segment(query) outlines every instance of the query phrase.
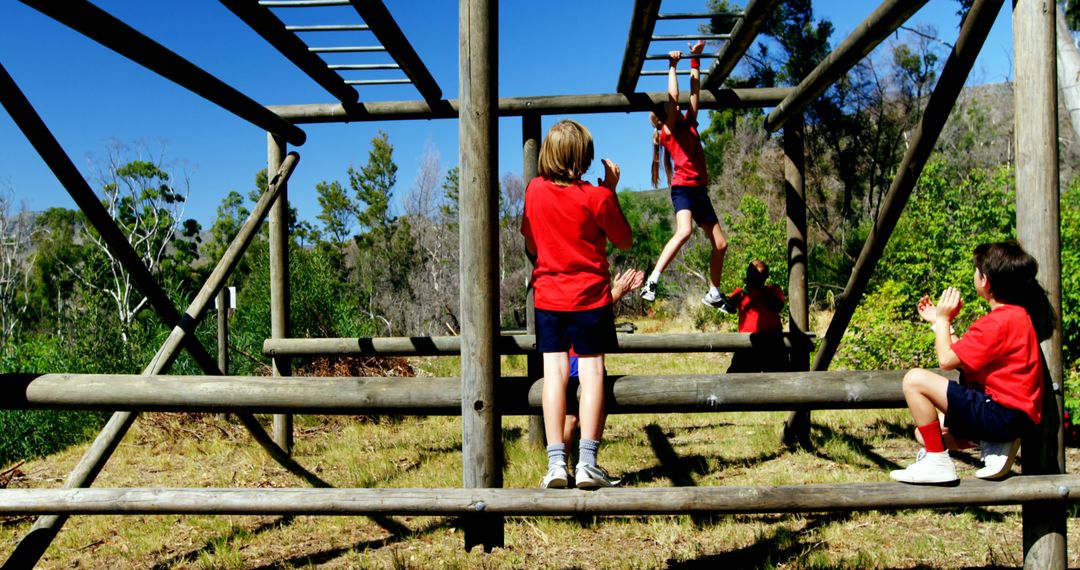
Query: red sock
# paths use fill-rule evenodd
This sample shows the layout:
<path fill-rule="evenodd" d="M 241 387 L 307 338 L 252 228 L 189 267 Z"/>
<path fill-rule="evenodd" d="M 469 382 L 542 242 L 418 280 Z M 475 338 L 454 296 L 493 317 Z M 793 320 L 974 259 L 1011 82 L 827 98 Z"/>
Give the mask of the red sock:
<path fill-rule="evenodd" d="M 917 428 L 923 440 L 927 452 L 932 453 L 944 452 L 945 448 L 943 442 L 940 423 L 937 420 L 931 423 L 921 426 Z"/>

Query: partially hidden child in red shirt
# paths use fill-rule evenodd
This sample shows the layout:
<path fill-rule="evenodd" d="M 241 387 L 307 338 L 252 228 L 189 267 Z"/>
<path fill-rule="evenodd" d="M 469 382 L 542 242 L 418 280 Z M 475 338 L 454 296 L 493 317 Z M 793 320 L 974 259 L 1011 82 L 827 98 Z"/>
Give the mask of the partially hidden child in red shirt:
<path fill-rule="evenodd" d="M 593 140 L 588 130 L 576 121 L 565 120 L 551 127 L 539 151 L 538 176 L 527 185 L 522 230 L 528 252 L 536 258 L 531 280 L 534 291 L 537 349 L 543 355 L 544 381 L 542 398 L 549 468 L 540 485 L 545 488 L 568 487 L 567 453 L 563 442 L 569 365 L 568 352 L 572 347 L 578 354 L 580 389 L 579 411 L 581 438 L 575 475 L 577 488 L 592 489 L 617 484 L 596 462 L 602 429 L 604 354 L 616 346 L 609 267 L 606 255 L 607 241 L 626 251 L 632 246 L 631 230 L 621 210 L 615 192 L 619 178 L 619 166 L 604 159 L 605 177 L 595 186 L 582 180 L 594 157 Z"/>
<path fill-rule="evenodd" d="M 770 269 L 762 260 L 753 260 L 747 265 L 744 287 L 737 288 L 728 295 L 726 304 L 721 309 L 724 313 L 738 313 L 738 332 L 751 334 L 752 348 L 735 350 L 728 372 L 761 372 L 788 371 L 789 355 L 782 334 L 781 312 L 785 302 L 783 291 L 776 284 L 767 284 Z"/>
<path fill-rule="evenodd" d="M 641 290 L 641 297 L 649 302 L 655 299 L 661 274 L 669 265 L 690 237 L 695 223 L 703 230 L 712 247 L 710 261 L 709 290 L 702 300 L 704 304 L 717 308 L 722 307 L 726 299 L 719 289 L 724 259 L 728 245 L 708 195 L 708 177 L 705 158 L 698 130 L 697 116 L 699 109 L 700 81 L 700 57 L 705 43 L 700 41 L 690 47 L 690 83 L 689 106 L 684 116 L 678 108 L 679 92 L 676 67 L 683 54 L 678 50 L 669 52 L 668 95 L 663 122 L 654 112 L 649 115 L 654 128 L 652 182 L 655 188 L 659 182 L 660 147 L 665 149 L 664 161 L 671 192 L 671 198 L 676 215 L 676 231 L 664 247 L 653 270 Z"/>
<path fill-rule="evenodd" d="M 951 323 L 961 309 L 962 301 L 956 288 L 945 289 L 936 305 L 926 296 L 918 302 L 918 312 L 923 319 L 931 323 L 935 334 L 935 348 L 941 369 L 961 369 L 961 383 L 952 382 L 940 375 L 923 369 L 912 369 L 903 378 L 903 393 L 925 447 L 913 465 L 889 473 L 894 480 L 910 483 L 942 484 L 957 481 L 958 477 L 942 436 L 943 426 L 955 438 L 979 440 L 984 466 L 975 472 L 978 478 L 995 479 L 1009 474 L 1024 432 L 1040 423 L 1046 371 L 1039 344 L 1041 339 L 1049 338 L 1054 328 L 1055 317 L 1045 292 L 1037 280 L 1038 264 L 1016 241 L 982 244 L 974 250 L 974 285 L 978 294 L 989 302 L 990 312 L 974 322 L 962 338 L 953 335 Z M 938 410 L 944 413 L 943 425 L 939 423 Z"/>

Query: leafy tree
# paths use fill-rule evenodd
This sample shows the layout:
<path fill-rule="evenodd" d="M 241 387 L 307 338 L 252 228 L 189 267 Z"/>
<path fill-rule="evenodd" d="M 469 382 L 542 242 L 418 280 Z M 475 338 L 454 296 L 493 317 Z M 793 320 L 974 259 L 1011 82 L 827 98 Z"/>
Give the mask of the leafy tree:
<path fill-rule="evenodd" d="M 460 188 L 460 168 L 456 166 L 448 171 L 442 185 L 445 192 L 445 202 L 440 208 L 441 220 L 443 224 L 456 228 L 459 216 Z"/>
<path fill-rule="evenodd" d="M 356 220 L 357 206 L 345 193 L 340 183 L 336 181 L 328 183 L 324 181 L 316 184 L 316 190 L 320 207 L 320 213 L 316 216 L 336 246 L 340 248 L 344 246 L 350 235 Z"/>
<path fill-rule="evenodd" d="M 372 148 L 369 152 L 368 162 L 358 171 L 350 167 L 348 171 L 350 185 L 354 192 L 357 202 L 362 205 L 357 211 L 356 217 L 361 232 L 355 237 L 359 246 L 369 246 L 377 240 L 388 240 L 394 228 L 394 219 L 389 212 L 389 207 L 398 167 L 393 161 L 393 148 L 386 133 L 381 131 L 371 140 Z"/>

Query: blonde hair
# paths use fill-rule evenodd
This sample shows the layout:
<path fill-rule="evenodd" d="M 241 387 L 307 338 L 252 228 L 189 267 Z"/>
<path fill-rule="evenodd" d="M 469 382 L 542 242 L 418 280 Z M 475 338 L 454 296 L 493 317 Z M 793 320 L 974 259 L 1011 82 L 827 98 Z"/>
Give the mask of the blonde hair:
<path fill-rule="evenodd" d="M 587 128 L 573 120 L 563 120 L 552 127 L 547 134 L 539 152 L 538 173 L 541 177 L 559 184 L 570 184 L 579 180 L 589 168 L 594 156 L 593 138 Z"/>

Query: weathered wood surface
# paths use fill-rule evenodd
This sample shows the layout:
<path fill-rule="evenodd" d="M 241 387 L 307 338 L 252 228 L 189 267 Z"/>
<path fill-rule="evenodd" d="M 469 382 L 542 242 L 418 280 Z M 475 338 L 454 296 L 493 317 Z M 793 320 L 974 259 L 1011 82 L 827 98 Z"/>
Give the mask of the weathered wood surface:
<path fill-rule="evenodd" d="M 1056 5 L 1048 0 L 1016 0 L 1013 4 L 1013 46 L 1015 57 L 1014 105 L 1015 115 L 1016 236 L 1039 264 L 1039 281 L 1047 290 L 1049 299 L 1057 314 L 1061 316 L 1061 257 L 1059 195 L 1058 117 L 1056 59 Z M 1051 505 L 1025 505 L 1023 511 L 1023 537 L 1026 569 L 1054 570 L 1067 568 L 1066 511 Z M 1063 398 L 1048 391 L 1043 403 L 1043 421 L 1024 441 L 1023 467 L 1028 473 L 1059 473 L 1065 470 L 1062 420 Z M 1061 329 L 1058 325 L 1052 337 L 1041 344 L 1051 382 L 1060 390 L 1063 378 Z"/>
<path fill-rule="evenodd" d="M 0 374 L 1 406 L 15 409 L 38 408 L 159 411 L 346 414 L 381 413 L 428 415 L 460 415 L 460 378 L 301 377 L 52 374 Z M 905 407 L 900 384 L 905 371 L 830 371 L 667 376 L 609 376 L 605 406 L 606 413 L 761 411 L 812 409 L 868 409 Z M 531 414 L 540 410 L 542 381 L 518 377 L 496 379 L 495 406 L 499 414 Z M 573 393 L 567 405 L 574 406 Z"/>
<path fill-rule="evenodd" d="M 452 99 L 434 109 L 426 101 L 363 102 L 345 107 L 340 104 L 313 104 L 272 106 L 267 108 L 294 124 L 313 123 L 330 123 L 397 120 L 446 119 L 457 118 L 459 114 L 459 100 Z M 554 115 L 652 111 L 663 106 L 667 99 L 666 92 L 640 92 L 629 94 L 591 94 L 500 98 L 497 107 L 498 116 L 522 116 L 527 114 Z M 712 91 L 702 91 L 700 95 L 700 107 L 704 109 L 757 108 L 775 106 L 791 92 L 791 88 L 754 88 L 750 89 L 719 89 Z M 683 106 L 688 104 L 689 94 L 682 94 L 679 101 Z"/>
<path fill-rule="evenodd" d="M 779 0 L 749 0 L 746 4 L 743 17 L 735 25 L 731 32 L 731 38 L 723 44 L 717 55 L 717 59 L 708 71 L 701 85 L 702 92 L 720 87 L 756 40 L 761 29 L 765 24 Z"/>
<path fill-rule="evenodd" d="M 635 0 L 629 28 L 628 36 L 616 89 L 620 93 L 630 93 L 634 91 L 638 82 L 654 30 L 661 3 L 661 0 Z"/>
<path fill-rule="evenodd" d="M 314 489 L 280 488 L 254 489 L 127 488 L 107 489 L 0 489 L 0 515 L 69 513 L 88 515 L 127 514 L 308 515 L 464 515 L 484 513 L 510 516 L 603 514 L 610 515 L 722 513 L 726 514 L 843 511 L 906 508 L 942 508 L 1014 504 L 1026 502 L 1076 502 L 1080 496 L 1080 475 L 1059 475 L 1055 476 L 1015 476 L 1000 482 L 965 479 L 955 486 L 922 486 L 888 483 L 816 484 L 751 487 L 613 488 L 591 492 L 578 490 L 462 488 L 407 489 L 384 488 Z"/>
<path fill-rule="evenodd" d="M 434 337 L 419 337 L 268 339 L 264 341 L 263 352 L 265 356 L 325 356 L 329 355 L 384 356 L 422 356 L 455 355 L 460 353 L 461 336 L 438 336 Z M 752 347 L 754 340 L 750 334 L 740 333 L 671 333 L 667 334 L 618 334 L 618 347 L 611 353 L 720 352 Z M 496 341 L 496 349 L 501 354 L 527 354 L 535 351 L 535 335 L 501 335 Z M 793 339 L 797 345 L 801 335 L 785 335 L 785 344 L 791 348 Z M 806 337 L 807 344 L 815 339 L 813 334 Z"/>

